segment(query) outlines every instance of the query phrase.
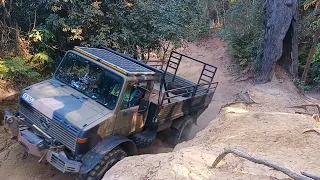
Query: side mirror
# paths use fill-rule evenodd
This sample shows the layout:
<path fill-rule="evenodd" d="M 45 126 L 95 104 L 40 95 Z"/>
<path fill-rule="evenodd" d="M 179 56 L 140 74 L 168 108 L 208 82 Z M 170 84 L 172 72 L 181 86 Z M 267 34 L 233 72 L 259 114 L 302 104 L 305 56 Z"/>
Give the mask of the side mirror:
<path fill-rule="evenodd" d="M 141 99 L 140 102 L 139 108 L 138 109 L 138 113 L 143 114 L 147 111 L 149 103 L 149 101 L 145 99 Z"/>

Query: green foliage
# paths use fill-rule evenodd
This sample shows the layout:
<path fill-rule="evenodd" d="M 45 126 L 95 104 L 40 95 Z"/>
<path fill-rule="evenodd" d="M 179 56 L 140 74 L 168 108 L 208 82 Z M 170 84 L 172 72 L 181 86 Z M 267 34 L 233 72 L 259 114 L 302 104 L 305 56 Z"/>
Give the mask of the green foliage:
<path fill-rule="evenodd" d="M 44 52 L 39 52 L 41 53 L 37 53 L 29 58 L 29 60 L 27 60 L 27 64 L 33 67 L 39 71 L 43 71 L 47 66 L 48 65 L 49 65 L 54 61 Z"/>
<path fill-rule="evenodd" d="M 320 23 L 320 18 L 319 13 L 315 13 L 315 3 L 320 0 L 302 0 L 303 6 L 300 11 L 301 15 L 301 26 L 299 50 L 299 70 L 300 74 L 302 73 L 305 67 L 310 51 L 312 42 L 319 23 Z M 307 81 L 305 86 L 307 90 L 316 90 L 320 91 L 320 55 L 320 44 L 318 44 L 316 50 L 315 54 L 313 57 L 311 67 L 309 72 Z"/>
<path fill-rule="evenodd" d="M 7 80 L 14 80 L 15 78 L 19 79 L 23 79 L 27 80 L 28 78 L 31 79 L 35 78 L 40 76 L 40 74 L 36 72 L 32 66 L 26 64 L 23 58 L 21 57 L 13 57 L 13 58 L 8 60 L 0 61 L 0 78 Z"/>
<path fill-rule="evenodd" d="M 157 1 L 149 0 L 124 2 L 126 1 L 113 1 L 109 0 L 105 1 L 69 1 L 41 0 L 46 3 L 44 6 L 51 11 L 40 25 L 42 28 L 47 30 L 54 34 L 53 41 L 44 41 L 48 45 L 60 49 L 67 50 L 71 48 L 75 45 L 81 45 L 94 47 L 102 45 L 110 47 L 127 53 L 133 56 L 136 52 L 136 46 L 139 46 L 144 51 L 148 49 L 153 50 L 160 48 L 164 40 L 172 41 L 176 44 L 183 39 L 192 39 L 205 31 L 207 22 L 202 4 L 195 0 L 185 0 L 169 1 L 165 0 Z"/>
<path fill-rule="evenodd" d="M 232 1 L 229 8 L 226 12 L 225 17 L 226 20 L 225 25 L 221 33 L 221 37 L 227 41 L 229 46 L 230 53 L 238 60 L 240 65 L 246 66 L 248 62 L 253 62 L 260 55 L 261 51 L 261 42 L 263 35 L 263 0 L 253 0 L 247 1 L 242 0 L 240 1 Z"/>
<path fill-rule="evenodd" d="M 316 51 L 314 56 L 313 57 L 312 63 L 320 62 L 320 43 L 319 43 L 316 48 Z"/>
<path fill-rule="evenodd" d="M 133 56 L 137 56 L 137 47 L 141 47 L 142 53 L 161 49 L 164 42 L 170 42 L 177 46 L 181 45 L 181 40 L 191 40 L 204 33 L 208 30 L 207 21 L 203 0 L 131 0 L 123 1 L 103 0 L 85 1 L 63 0 L 14 0 L 10 1 L 5 1 L 4 7 L 0 7 L 0 17 L 4 17 L 0 22 L 0 32 L 2 32 L 2 36 L 0 36 L 0 47 L 5 54 L 0 54 L 0 58 L 5 59 L 1 61 L 0 72 L 2 78 L 14 78 L 20 75 L 23 77 L 34 77 L 36 71 L 42 74 L 47 74 L 54 71 L 56 59 L 67 51 L 77 45 L 95 47 L 103 45 L 119 50 Z M 24 58 L 18 59 L 4 58 L 4 55 L 11 52 Z M 7 11 L 11 16 L 6 16 Z"/>
<path fill-rule="evenodd" d="M 320 90 L 320 61 L 313 63 L 310 69 L 309 76 L 309 81 L 308 83 L 312 85 L 313 85 L 319 89 L 316 90 Z"/>

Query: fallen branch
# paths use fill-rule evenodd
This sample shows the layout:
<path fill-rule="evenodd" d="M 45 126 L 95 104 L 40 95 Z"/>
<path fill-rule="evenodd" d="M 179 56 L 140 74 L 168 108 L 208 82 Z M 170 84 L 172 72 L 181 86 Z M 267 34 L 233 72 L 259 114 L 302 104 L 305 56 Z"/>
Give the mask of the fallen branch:
<path fill-rule="evenodd" d="M 298 108 L 303 109 L 307 111 L 307 107 L 316 107 L 320 115 L 320 105 L 316 104 L 310 104 L 308 105 L 302 105 L 290 107 L 288 108 Z"/>
<path fill-rule="evenodd" d="M 256 102 L 251 102 L 241 101 L 237 101 L 235 102 L 228 103 L 222 106 L 221 109 L 229 106 L 242 103 L 243 104 L 247 105 L 256 104 L 260 104 Z"/>
<path fill-rule="evenodd" d="M 320 177 L 315 175 L 304 172 L 301 172 L 302 175 L 309 177 L 315 180 L 320 180 Z"/>
<path fill-rule="evenodd" d="M 310 132 L 314 132 L 318 135 L 320 136 L 320 132 L 314 129 L 309 129 L 311 130 L 307 130 L 303 132 L 303 134 L 306 133 Z"/>
<path fill-rule="evenodd" d="M 252 75 L 248 76 L 240 76 L 233 80 L 235 82 L 241 82 L 246 81 L 250 79 L 253 79 L 255 77 Z"/>
<path fill-rule="evenodd" d="M 299 114 L 307 115 L 312 116 L 314 115 L 314 114 L 302 112 L 297 111 L 294 113 Z"/>
<path fill-rule="evenodd" d="M 227 154 L 232 153 L 238 156 L 246 159 L 253 162 L 258 164 L 262 164 L 269 167 L 281 172 L 296 180 L 314 180 L 314 178 L 309 177 L 296 172 L 283 166 L 281 166 L 275 163 L 259 158 L 253 157 L 246 153 L 233 148 L 225 148 L 223 152 L 219 154 L 219 155 L 213 163 L 211 167 L 214 168 L 216 168 L 218 164 Z"/>

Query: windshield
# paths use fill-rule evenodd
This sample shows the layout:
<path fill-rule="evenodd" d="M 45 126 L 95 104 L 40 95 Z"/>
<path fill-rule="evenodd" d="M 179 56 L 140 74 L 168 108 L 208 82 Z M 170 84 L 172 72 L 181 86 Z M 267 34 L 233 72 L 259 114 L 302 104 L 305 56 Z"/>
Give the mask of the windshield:
<path fill-rule="evenodd" d="M 118 75 L 90 61 L 82 57 L 71 52 L 67 53 L 60 66 L 56 73 L 56 78 L 91 98 L 102 104 L 111 110 L 115 108 L 123 83 L 123 79 Z"/>

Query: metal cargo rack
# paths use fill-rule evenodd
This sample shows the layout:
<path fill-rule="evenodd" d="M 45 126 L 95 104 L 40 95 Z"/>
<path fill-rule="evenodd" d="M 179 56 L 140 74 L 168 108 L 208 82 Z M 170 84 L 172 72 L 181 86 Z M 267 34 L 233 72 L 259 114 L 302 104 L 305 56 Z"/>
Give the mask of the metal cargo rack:
<path fill-rule="evenodd" d="M 171 99 L 179 97 L 186 96 L 192 98 L 196 96 L 212 93 L 214 94 L 216 89 L 218 85 L 218 82 L 213 82 L 213 80 L 217 70 L 217 67 L 188 56 L 182 54 L 174 51 L 172 51 L 170 55 L 169 59 L 167 63 L 162 77 L 162 81 L 160 87 L 160 89 L 164 88 L 165 90 L 162 94 L 162 90 L 159 91 L 159 104 L 162 105 L 167 100 L 169 104 Z M 197 83 L 194 83 L 178 76 L 177 77 L 177 72 L 181 63 L 182 59 L 186 59 L 194 61 L 202 65 L 202 70 L 198 79 Z M 172 89 L 168 89 L 167 84 L 171 82 L 175 83 L 179 87 Z M 168 72 L 169 69 L 173 70 L 173 73 Z M 174 96 L 170 96 L 169 93 L 175 94 Z"/>

